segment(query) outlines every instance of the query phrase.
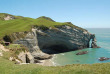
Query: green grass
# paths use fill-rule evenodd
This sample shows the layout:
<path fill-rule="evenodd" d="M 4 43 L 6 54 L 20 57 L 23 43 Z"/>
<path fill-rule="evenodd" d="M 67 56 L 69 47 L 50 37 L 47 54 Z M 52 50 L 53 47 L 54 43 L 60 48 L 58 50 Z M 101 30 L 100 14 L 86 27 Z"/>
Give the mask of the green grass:
<path fill-rule="evenodd" d="M 11 53 L 7 52 L 4 52 L 4 56 L 2 57 L 0 57 L 0 74 L 110 74 L 110 63 L 93 64 L 92 65 L 86 64 L 75 64 L 71 65 L 61 66 L 52 67 L 42 66 L 35 64 L 20 65 L 14 64 L 16 62 L 10 61 L 8 60 L 9 56 L 13 53 L 9 52 Z"/>
<path fill-rule="evenodd" d="M 36 19 L 25 17 L 17 16 L 13 16 L 16 17 L 16 19 L 10 20 L 4 21 L 6 20 L 0 20 L 0 39 L 1 39 L 6 35 L 13 34 L 11 33 L 18 32 L 31 31 L 31 28 L 33 25 L 37 27 L 40 27 L 40 29 L 44 29 L 44 30 L 49 28 L 50 27 L 54 28 L 59 27 L 63 25 L 67 25 L 72 27 L 75 28 L 82 30 L 85 30 L 83 29 L 78 27 L 72 24 L 68 23 L 64 23 L 56 22 L 51 19 L 47 17 L 43 17 L 45 16 Z M 7 16 L 5 15 L 9 15 L 10 14 L 8 14 L 0 13 L 0 18 L 4 19 L 2 18 Z M 14 15 L 11 15 L 12 16 Z"/>
<path fill-rule="evenodd" d="M 10 50 L 12 58 L 13 57 L 18 58 L 17 56 L 18 56 L 20 52 L 24 52 L 28 51 L 28 48 L 20 44 L 10 44 L 9 46 L 5 46 L 5 48 Z"/>
<path fill-rule="evenodd" d="M 8 49 L 13 50 L 21 48 L 21 45 L 19 44 L 11 44 L 8 46 L 4 46 Z"/>
<path fill-rule="evenodd" d="M 16 62 L 12 61 L 9 61 L 9 57 L 13 55 L 14 54 L 19 54 L 20 51 L 24 51 L 24 49 L 23 49 L 18 45 L 14 45 L 12 44 L 8 47 L 6 48 L 12 49 L 8 52 L 3 52 L 3 55 L 5 56 L 0 57 L 0 74 L 110 74 L 110 63 L 93 64 L 92 65 L 88 64 L 77 64 L 62 66 L 50 67 L 42 66 L 34 64 L 21 65 L 13 64 Z M 61 27 L 63 25 L 68 25 L 74 28 L 80 29 L 81 30 L 85 30 L 83 29 L 78 27 L 70 23 L 61 23 L 53 21 L 49 18 L 43 17 L 37 18 L 39 19 L 34 19 L 25 17 L 15 16 L 13 16 L 17 18 L 13 20 L 4 21 L 3 19 L 7 14 L 2 13 L 1 15 L 0 13 L 0 38 L 3 38 L 3 36 L 11 34 L 15 32 L 18 32 L 31 31 L 31 28 L 33 25 L 40 28 L 41 29 L 46 30 L 50 27 L 55 28 L 57 27 Z"/>

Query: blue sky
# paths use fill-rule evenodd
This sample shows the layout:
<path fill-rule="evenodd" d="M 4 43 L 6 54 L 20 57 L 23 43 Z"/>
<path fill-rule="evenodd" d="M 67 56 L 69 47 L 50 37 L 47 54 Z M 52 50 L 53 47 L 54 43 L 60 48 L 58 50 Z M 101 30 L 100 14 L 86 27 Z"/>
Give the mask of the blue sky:
<path fill-rule="evenodd" d="M 110 28 L 110 0 L 0 0 L 0 13 L 7 13 L 15 15 L 18 15 L 28 17 L 37 18 L 41 16 L 45 16 L 49 17 L 58 22 L 71 22 L 76 25 L 84 28 Z"/>

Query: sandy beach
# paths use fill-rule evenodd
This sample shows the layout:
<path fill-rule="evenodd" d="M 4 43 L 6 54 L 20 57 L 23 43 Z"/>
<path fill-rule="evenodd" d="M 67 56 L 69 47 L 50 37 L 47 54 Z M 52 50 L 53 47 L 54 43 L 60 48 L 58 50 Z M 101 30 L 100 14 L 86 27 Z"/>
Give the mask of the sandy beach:
<path fill-rule="evenodd" d="M 36 63 L 43 66 L 54 66 L 54 64 L 52 60 L 53 59 L 49 59 L 45 60 L 41 60 L 40 63 Z"/>

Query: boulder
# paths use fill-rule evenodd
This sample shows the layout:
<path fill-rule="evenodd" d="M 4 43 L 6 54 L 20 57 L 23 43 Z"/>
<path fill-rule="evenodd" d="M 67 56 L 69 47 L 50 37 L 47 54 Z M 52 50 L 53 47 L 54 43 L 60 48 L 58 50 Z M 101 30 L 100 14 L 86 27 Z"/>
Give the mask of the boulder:
<path fill-rule="evenodd" d="M 53 57 L 51 55 L 45 54 L 38 54 L 34 56 L 34 59 L 43 60 L 47 59 L 51 59 Z"/>
<path fill-rule="evenodd" d="M 76 55 L 80 55 L 87 54 L 89 52 L 87 51 L 84 51 L 76 53 Z"/>
<path fill-rule="evenodd" d="M 23 62 L 21 63 L 26 63 L 26 53 L 22 51 L 22 52 L 19 53 L 18 58 L 19 59 Z"/>
<path fill-rule="evenodd" d="M 34 59 L 30 52 L 21 52 L 18 56 L 19 59 L 24 63 L 34 63 Z"/>
<path fill-rule="evenodd" d="M 27 52 L 26 55 L 26 63 L 34 63 L 34 59 L 32 55 L 30 54 L 32 53 Z"/>
<path fill-rule="evenodd" d="M 101 57 L 100 56 L 99 61 L 102 61 L 109 60 L 110 58 L 105 57 Z"/>

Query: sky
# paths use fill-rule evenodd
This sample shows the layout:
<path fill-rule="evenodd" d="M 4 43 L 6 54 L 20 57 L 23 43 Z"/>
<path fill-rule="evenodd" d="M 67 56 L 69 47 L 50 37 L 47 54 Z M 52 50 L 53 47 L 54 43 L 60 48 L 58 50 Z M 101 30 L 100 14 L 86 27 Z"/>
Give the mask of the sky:
<path fill-rule="evenodd" d="M 78 27 L 89 28 L 110 28 L 110 0 L 0 0 L 0 13 L 8 13 L 14 15 L 18 15 L 26 17 L 37 18 L 41 16 L 45 16 L 49 17 L 58 22 L 71 22 L 75 25 L 80 26 Z"/>

